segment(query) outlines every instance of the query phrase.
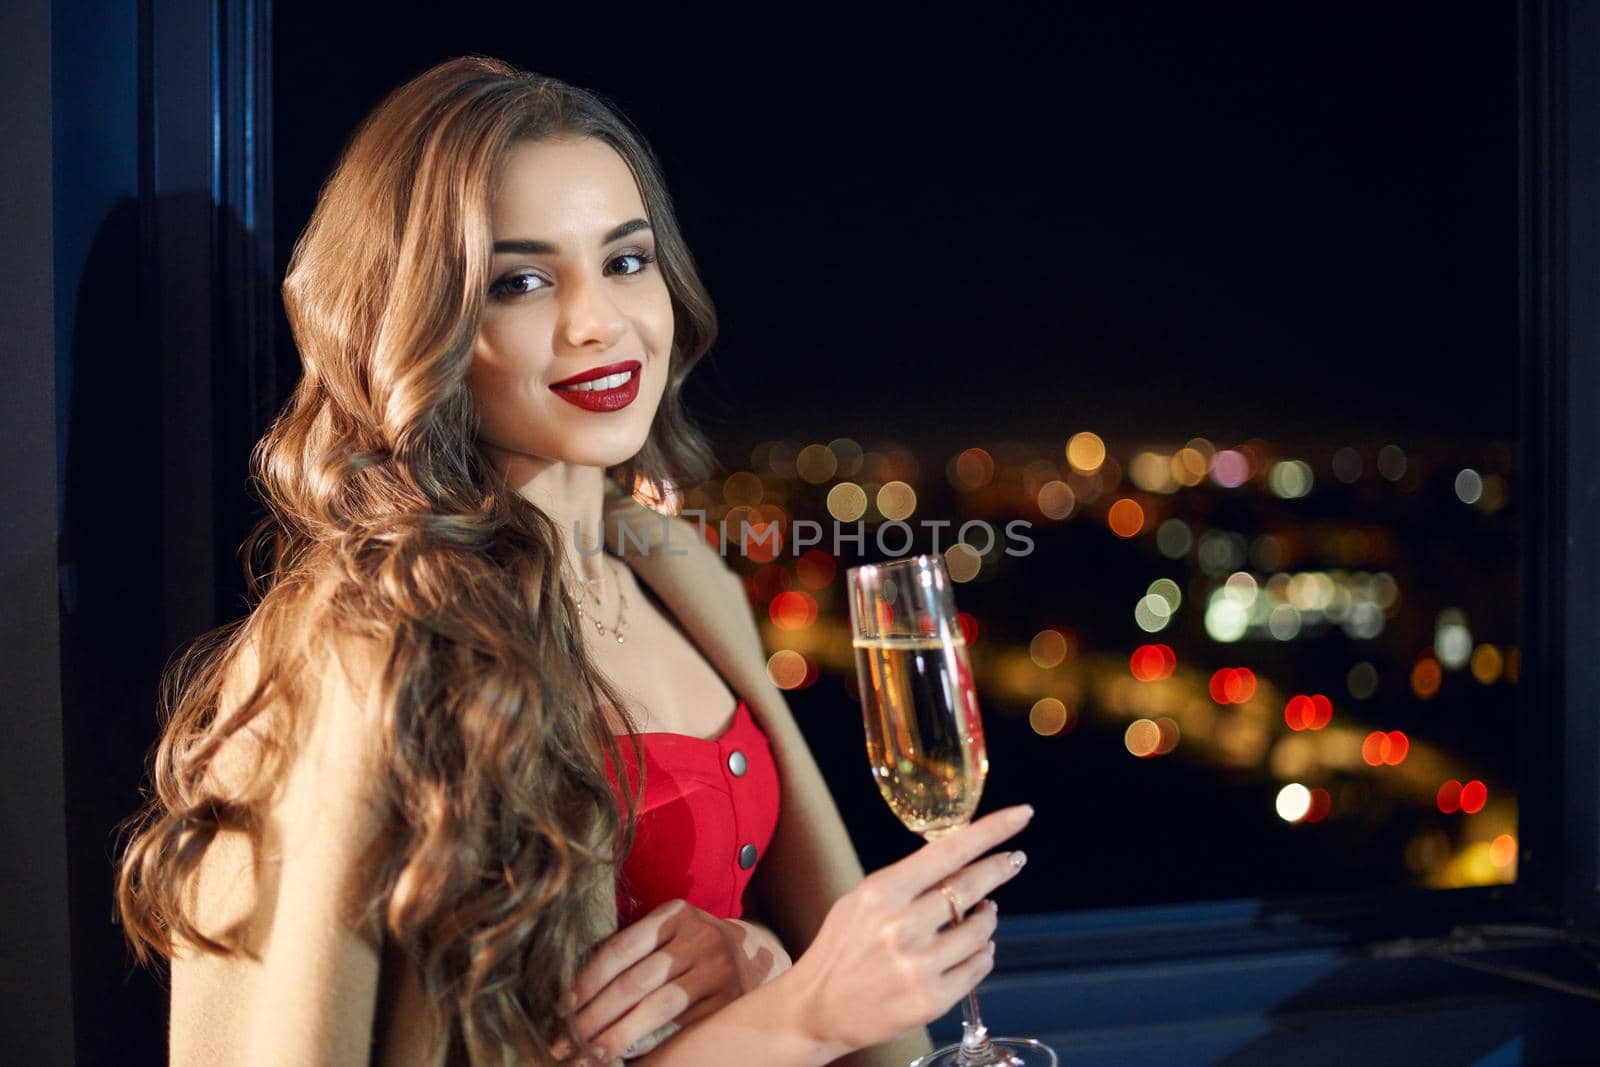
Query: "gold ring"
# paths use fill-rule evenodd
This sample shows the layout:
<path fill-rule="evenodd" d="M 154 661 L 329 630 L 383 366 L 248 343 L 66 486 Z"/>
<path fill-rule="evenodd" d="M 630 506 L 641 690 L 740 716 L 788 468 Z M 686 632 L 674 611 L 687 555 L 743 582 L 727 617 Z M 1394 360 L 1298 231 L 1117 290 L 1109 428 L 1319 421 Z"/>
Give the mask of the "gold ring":
<path fill-rule="evenodd" d="M 965 909 L 959 897 L 951 886 L 942 883 L 939 887 L 940 891 L 945 897 L 950 908 L 952 923 L 960 923 L 964 917 Z"/>

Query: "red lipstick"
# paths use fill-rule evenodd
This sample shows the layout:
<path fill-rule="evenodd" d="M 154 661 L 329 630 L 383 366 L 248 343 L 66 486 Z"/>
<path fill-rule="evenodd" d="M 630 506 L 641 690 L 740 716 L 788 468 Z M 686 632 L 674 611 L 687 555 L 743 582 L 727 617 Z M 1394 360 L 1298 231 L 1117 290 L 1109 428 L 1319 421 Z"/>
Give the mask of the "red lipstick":
<path fill-rule="evenodd" d="M 625 407 L 636 398 L 642 366 L 639 360 L 626 360 L 593 368 L 551 384 L 550 389 L 563 399 L 579 407 L 593 411 L 614 411 Z M 626 380 L 608 387 L 571 388 L 582 384 L 626 374 Z"/>

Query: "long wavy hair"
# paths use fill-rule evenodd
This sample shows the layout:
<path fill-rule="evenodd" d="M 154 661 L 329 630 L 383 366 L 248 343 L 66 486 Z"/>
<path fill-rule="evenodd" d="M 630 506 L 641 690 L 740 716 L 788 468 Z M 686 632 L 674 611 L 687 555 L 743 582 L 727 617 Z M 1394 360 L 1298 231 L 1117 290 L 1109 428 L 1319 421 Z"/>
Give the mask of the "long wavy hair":
<path fill-rule="evenodd" d="M 243 548 L 251 612 L 200 637 L 166 668 L 159 697 L 163 733 L 153 753 L 146 805 L 126 826 L 116 903 L 134 954 L 146 966 L 171 958 L 174 936 L 206 952 L 241 952 L 239 939 L 199 928 L 188 901 L 201 859 L 220 831 L 244 831 L 259 845 L 265 807 L 294 750 L 304 670 L 330 635 L 353 634 L 377 650 L 388 827 L 374 847 L 357 907 L 361 930 L 403 950 L 447 1024 L 450 1060 L 499 1067 L 505 1048 L 540 1063 L 564 1030 L 554 1011 L 589 951 L 616 924 L 611 887 L 631 836 L 636 791 L 625 788 L 619 805 L 606 773 L 621 754 L 601 712 L 606 703 L 627 718 L 626 704 L 592 664 L 561 586 L 557 524 L 507 485 L 477 446 L 478 420 L 466 378 L 491 277 L 490 196 L 510 147 L 555 136 L 599 138 L 630 165 L 650 219 L 676 322 L 667 384 L 647 442 L 636 456 L 606 472 L 621 493 L 695 482 L 713 470 L 710 449 L 681 406 L 681 385 L 716 337 L 716 315 L 679 230 L 658 162 L 639 132 L 599 95 L 477 55 L 438 64 L 390 94 L 352 135 L 294 249 L 282 294 L 304 372 L 289 401 L 252 452 L 252 482 L 268 511 Z M 247 726 L 256 742 L 250 774 L 218 775 L 219 752 Z M 235 708 L 220 701 L 245 650 L 258 666 Z"/>

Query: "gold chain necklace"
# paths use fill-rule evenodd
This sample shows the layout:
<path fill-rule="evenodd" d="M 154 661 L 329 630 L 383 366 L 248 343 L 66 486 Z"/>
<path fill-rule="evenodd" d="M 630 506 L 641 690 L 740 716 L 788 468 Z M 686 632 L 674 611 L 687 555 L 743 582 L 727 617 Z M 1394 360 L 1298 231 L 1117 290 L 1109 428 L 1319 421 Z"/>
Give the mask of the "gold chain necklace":
<path fill-rule="evenodd" d="M 605 637 L 609 633 L 615 636 L 615 640 L 620 644 L 626 642 L 623 632 L 626 627 L 626 597 L 619 584 L 618 592 L 619 602 L 617 621 L 608 629 L 598 617 L 591 618 L 586 615 L 581 599 L 572 594 L 570 587 L 566 587 L 568 597 L 573 603 L 581 622 L 586 619 L 594 624 L 598 636 Z M 580 579 L 598 607 L 602 604 L 599 595 L 589 588 L 593 583 L 605 581 L 603 576 L 599 579 Z"/>

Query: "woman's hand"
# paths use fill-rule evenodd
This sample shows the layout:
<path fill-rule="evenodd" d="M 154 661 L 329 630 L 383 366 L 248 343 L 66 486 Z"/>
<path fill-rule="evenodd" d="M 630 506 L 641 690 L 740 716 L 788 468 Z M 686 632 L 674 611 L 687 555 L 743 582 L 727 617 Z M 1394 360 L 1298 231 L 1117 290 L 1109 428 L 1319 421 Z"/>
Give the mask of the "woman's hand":
<path fill-rule="evenodd" d="M 800 990 L 801 1018 L 813 1041 L 838 1054 L 878 1044 L 943 1014 L 992 969 L 996 910 L 986 895 L 1016 875 L 1026 858 L 1018 851 L 977 858 L 1022 829 L 1033 815 L 1029 806 L 1001 810 L 928 844 L 905 859 L 875 872 L 834 904 L 812 944 L 779 983 Z M 940 886 L 947 886 L 968 910 L 962 922 L 951 924 L 951 905 Z"/>
<path fill-rule="evenodd" d="M 775 936 L 755 924 L 717 918 L 681 899 L 663 904 L 609 938 L 578 974 L 569 1013 L 576 1012 L 575 1027 L 587 1041 L 616 1052 L 629 1049 L 671 1022 L 680 1028 L 714 1011 L 790 967 L 789 957 Z M 560 1059 L 572 1055 L 572 1047 L 563 1040 L 554 1049 Z"/>

